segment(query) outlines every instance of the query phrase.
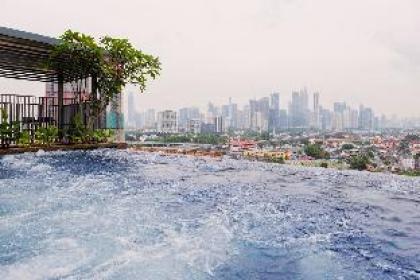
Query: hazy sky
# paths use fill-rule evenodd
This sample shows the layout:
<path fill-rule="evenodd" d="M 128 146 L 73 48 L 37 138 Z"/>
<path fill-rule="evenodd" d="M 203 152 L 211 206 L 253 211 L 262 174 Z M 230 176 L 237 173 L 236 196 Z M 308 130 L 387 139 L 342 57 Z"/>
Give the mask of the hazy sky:
<path fill-rule="evenodd" d="M 97 36 L 106 35 L 129 38 L 136 46 L 161 58 L 163 69 L 161 77 L 150 85 L 147 93 L 137 98 L 139 110 L 151 107 L 162 109 L 193 105 L 204 106 L 209 100 L 219 104 L 227 101 L 229 96 L 242 105 L 250 98 L 266 96 L 275 90 L 281 94 L 282 107 L 286 107 L 292 90 L 304 87 L 321 93 L 321 103 L 330 107 L 333 101 L 345 101 L 353 105 L 363 104 L 372 106 L 377 112 L 420 117 L 420 0 L 176 0 L 103 0 L 99 1 L 85 0 L 60 1 L 54 0 L 1 0 L 1 10 L 0 25 L 57 37 L 68 28 Z M 43 85 L 0 79 L 0 92 L 41 93 L 44 89 Z"/>

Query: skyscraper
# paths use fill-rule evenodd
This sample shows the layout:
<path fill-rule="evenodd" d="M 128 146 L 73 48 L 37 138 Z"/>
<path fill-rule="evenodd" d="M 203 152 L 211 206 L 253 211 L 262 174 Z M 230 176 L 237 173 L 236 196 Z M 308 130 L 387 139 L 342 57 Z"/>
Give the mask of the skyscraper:
<path fill-rule="evenodd" d="M 280 106 L 279 93 L 272 93 L 270 97 L 271 97 L 270 102 L 270 106 L 269 125 L 269 131 L 275 131 L 279 130 L 280 126 L 279 120 L 280 114 Z"/>
<path fill-rule="evenodd" d="M 127 108 L 128 112 L 127 113 L 127 126 L 130 128 L 136 128 L 137 124 L 137 114 L 135 106 L 136 102 L 135 101 L 135 97 L 133 92 L 128 92 L 128 104 Z"/>
<path fill-rule="evenodd" d="M 288 117 L 287 110 L 283 109 L 284 110 L 280 110 L 279 117 L 279 129 L 282 130 L 287 130 L 288 128 Z"/>
<path fill-rule="evenodd" d="M 298 92 L 296 91 L 292 92 L 292 100 L 289 106 L 289 127 L 294 128 L 307 128 L 309 124 L 310 112 L 308 106 L 308 95 L 306 89 L 304 89 Z"/>
<path fill-rule="evenodd" d="M 178 118 L 178 127 L 179 131 L 184 132 L 188 130 L 189 128 L 189 121 L 192 120 L 199 120 L 200 118 L 200 112 L 198 108 L 194 107 L 189 107 L 185 108 L 181 108 L 179 111 Z"/>
<path fill-rule="evenodd" d="M 365 107 L 362 105 L 360 105 L 359 110 L 359 129 L 371 131 L 374 127 L 374 117 L 373 110 L 370 108 Z"/>
<path fill-rule="evenodd" d="M 148 109 L 145 113 L 145 129 L 151 130 L 155 130 L 156 128 L 156 114 L 154 109 Z"/>
<path fill-rule="evenodd" d="M 317 92 L 316 91 L 313 95 L 313 124 L 312 126 L 317 129 L 320 128 L 320 116 L 319 99 L 319 93 Z"/>
<path fill-rule="evenodd" d="M 258 100 L 250 100 L 250 106 L 249 104 L 250 112 L 250 129 L 259 132 L 268 131 L 269 127 L 270 104 L 270 98 L 266 97 L 265 97 Z"/>

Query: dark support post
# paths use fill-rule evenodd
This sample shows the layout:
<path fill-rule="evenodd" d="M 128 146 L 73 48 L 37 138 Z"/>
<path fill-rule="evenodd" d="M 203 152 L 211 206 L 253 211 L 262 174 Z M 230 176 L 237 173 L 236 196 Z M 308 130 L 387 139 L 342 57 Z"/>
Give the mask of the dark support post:
<path fill-rule="evenodd" d="M 91 92 L 92 101 L 95 102 L 96 102 L 98 98 L 97 89 L 97 79 L 96 75 L 92 75 L 91 80 Z M 101 124 L 100 123 L 100 119 L 98 113 L 99 112 L 98 108 L 94 108 L 94 110 L 89 109 L 89 114 L 93 113 L 95 117 L 93 124 L 93 128 L 96 129 L 100 128 Z M 89 116 L 89 118 L 92 118 L 92 116 Z"/>
<path fill-rule="evenodd" d="M 64 125 L 64 101 L 63 103 L 64 97 L 64 79 L 62 74 L 59 74 L 58 77 L 58 122 L 59 136 L 60 140 L 62 140 L 64 135 L 63 131 Z"/>

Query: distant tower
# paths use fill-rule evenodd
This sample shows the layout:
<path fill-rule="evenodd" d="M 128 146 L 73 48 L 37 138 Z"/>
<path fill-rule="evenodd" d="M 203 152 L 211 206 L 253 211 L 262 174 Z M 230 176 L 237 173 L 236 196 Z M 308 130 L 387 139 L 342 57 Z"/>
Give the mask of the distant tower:
<path fill-rule="evenodd" d="M 129 128 L 135 128 L 136 126 L 136 119 L 137 115 L 135 105 L 135 98 L 134 93 L 130 92 L 128 94 L 128 107 L 127 118 L 126 123 Z"/>
<path fill-rule="evenodd" d="M 270 97 L 271 97 L 270 103 L 270 107 L 269 126 L 269 130 L 272 131 L 276 131 L 280 129 L 280 120 L 279 122 L 280 114 L 280 106 L 279 93 L 272 93 Z"/>
<path fill-rule="evenodd" d="M 313 95 L 313 117 L 314 115 L 313 122 L 314 128 L 317 128 L 317 130 L 320 126 L 320 116 L 319 99 L 319 93 L 317 92 L 316 91 Z"/>

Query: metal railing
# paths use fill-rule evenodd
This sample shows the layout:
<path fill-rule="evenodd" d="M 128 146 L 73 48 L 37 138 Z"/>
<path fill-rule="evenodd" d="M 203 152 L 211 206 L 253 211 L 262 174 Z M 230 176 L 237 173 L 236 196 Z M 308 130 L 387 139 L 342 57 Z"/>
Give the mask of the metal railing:
<path fill-rule="evenodd" d="M 35 132 L 39 127 L 58 126 L 59 107 L 58 105 L 58 97 L 39 97 L 27 95 L 9 94 L 0 94 L 0 109 L 4 111 L 7 115 L 7 123 L 18 127 L 18 131 L 28 131 L 33 142 L 35 138 Z M 81 113 L 83 122 L 86 126 L 89 116 L 89 108 L 90 104 L 89 100 L 84 100 L 79 103 L 76 98 L 64 98 L 63 115 L 63 127 L 68 128 L 71 124 L 72 119 L 77 113 Z M 14 144 L 14 136 L 8 136 L 9 139 L 7 144 Z M 0 125 L 3 121 L 0 117 Z"/>

